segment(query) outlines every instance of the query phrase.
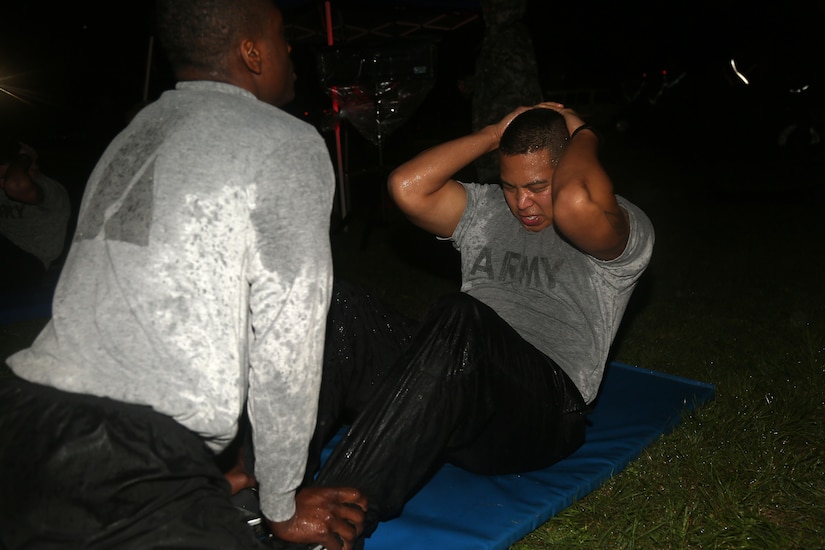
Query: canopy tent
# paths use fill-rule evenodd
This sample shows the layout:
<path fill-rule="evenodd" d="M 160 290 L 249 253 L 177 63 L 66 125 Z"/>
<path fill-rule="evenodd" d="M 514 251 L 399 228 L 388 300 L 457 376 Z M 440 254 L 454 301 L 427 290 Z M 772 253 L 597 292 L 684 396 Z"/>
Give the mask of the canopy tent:
<path fill-rule="evenodd" d="M 478 19 L 481 13 L 481 0 L 384 0 L 278 0 L 278 4 L 286 16 L 286 25 L 289 38 L 294 43 L 330 43 L 330 28 L 334 44 L 349 43 L 371 38 L 389 39 L 410 37 L 455 30 Z"/>
<path fill-rule="evenodd" d="M 294 49 L 293 58 L 311 51 L 313 58 L 299 77 L 298 85 L 305 86 L 311 81 L 311 93 L 316 92 L 316 80 L 326 95 L 331 116 L 324 116 L 321 121 L 311 121 L 323 131 L 330 130 L 334 133 L 340 215 L 345 219 L 348 213 L 347 155 L 342 144 L 341 123 L 345 120 L 377 148 L 380 167 L 384 138 L 401 126 L 418 107 L 435 82 L 436 44 L 444 34 L 480 22 L 482 0 L 275 0 L 284 14 L 285 32 Z M 150 30 L 141 105 L 148 103 L 154 94 L 150 81 L 156 72 L 154 60 L 158 52 Z M 303 105 L 292 105 L 296 113 L 301 112 Z M 303 100 L 299 91 L 298 104 Z"/>
<path fill-rule="evenodd" d="M 338 202 L 341 219 L 346 219 L 349 211 L 348 159 L 342 144 L 342 121 L 347 121 L 364 137 L 377 147 L 379 167 L 383 166 L 384 139 L 405 123 L 420 105 L 435 84 L 436 44 L 439 35 L 464 27 L 480 18 L 480 0 L 435 1 L 431 0 L 396 0 L 389 2 L 358 0 L 282 0 L 278 3 L 285 15 L 286 33 L 293 46 L 307 46 L 316 48 L 315 70 L 321 86 L 330 99 L 338 180 Z"/>
<path fill-rule="evenodd" d="M 278 4 L 286 16 L 288 36 L 293 43 L 326 43 L 329 37 L 328 26 L 331 22 L 334 43 L 339 44 L 369 38 L 401 38 L 455 30 L 478 19 L 481 14 L 481 0 L 391 0 L 387 1 L 373 0 L 279 0 Z"/>

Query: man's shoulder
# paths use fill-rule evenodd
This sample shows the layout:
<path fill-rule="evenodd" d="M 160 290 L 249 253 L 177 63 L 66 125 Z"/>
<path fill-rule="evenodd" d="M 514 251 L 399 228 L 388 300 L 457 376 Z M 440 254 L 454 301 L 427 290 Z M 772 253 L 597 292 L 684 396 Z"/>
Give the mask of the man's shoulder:
<path fill-rule="evenodd" d="M 464 186 L 468 196 L 472 195 L 475 200 L 482 201 L 501 199 L 501 191 L 499 185 L 491 183 L 460 182 L 462 186 Z"/>
<path fill-rule="evenodd" d="M 35 175 L 34 180 L 35 182 L 42 187 L 46 188 L 62 195 L 66 194 L 67 192 L 63 184 L 51 177 L 41 172 L 39 172 Z"/>
<path fill-rule="evenodd" d="M 187 82 L 178 84 L 162 102 L 160 117 L 169 112 L 188 113 L 186 126 L 194 125 L 207 131 L 213 128 L 219 128 L 224 135 L 238 135 L 240 132 L 251 139 L 266 140 L 287 140 L 291 142 L 303 142 L 320 138 L 318 132 L 314 126 L 282 109 L 263 102 L 247 91 L 230 84 L 210 82 Z"/>
<path fill-rule="evenodd" d="M 478 236 L 487 234 L 498 239 L 504 231 L 509 233 L 511 222 L 516 220 L 509 211 L 499 186 L 495 184 L 473 183 L 461 182 L 466 191 L 466 199 L 465 208 L 458 226 L 453 236 L 453 240 L 457 243 L 463 242 L 472 235 Z"/>

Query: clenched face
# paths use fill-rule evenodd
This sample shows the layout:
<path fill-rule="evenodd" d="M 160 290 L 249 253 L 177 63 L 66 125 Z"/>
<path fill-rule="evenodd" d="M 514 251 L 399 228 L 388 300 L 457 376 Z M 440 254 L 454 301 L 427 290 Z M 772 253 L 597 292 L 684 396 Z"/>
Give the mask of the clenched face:
<path fill-rule="evenodd" d="M 549 153 L 546 149 L 536 152 L 518 155 L 499 155 L 501 184 L 505 199 L 511 212 L 526 230 L 536 232 L 541 231 L 551 226 L 553 221 L 552 180 L 554 169 L 551 165 Z"/>
<path fill-rule="evenodd" d="M 296 77 L 290 56 L 291 48 L 284 35 L 283 17 L 279 10 L 274 5 L 271 9 L 269 30 L 261 43 L 262 54 L 264 63 L 263 74 L 267 80 L 262 88 L 263 92 L 261 99 L 266 102 L 276 106 L 282 106 L 291 101 L 295 95 L 294 84 Z"/>

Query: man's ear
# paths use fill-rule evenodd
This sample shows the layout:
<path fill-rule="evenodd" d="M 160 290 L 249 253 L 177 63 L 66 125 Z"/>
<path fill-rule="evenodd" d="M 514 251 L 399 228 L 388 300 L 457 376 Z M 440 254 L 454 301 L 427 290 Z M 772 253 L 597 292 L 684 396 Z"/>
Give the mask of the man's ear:
<path fill-rule="evenodd" d="M 253 40 L 245 39 L 240 44 L 240 55 L 247 69 L 251 72 L 257 75 L 261 74 L 263 64 L 259 48 Z"/>

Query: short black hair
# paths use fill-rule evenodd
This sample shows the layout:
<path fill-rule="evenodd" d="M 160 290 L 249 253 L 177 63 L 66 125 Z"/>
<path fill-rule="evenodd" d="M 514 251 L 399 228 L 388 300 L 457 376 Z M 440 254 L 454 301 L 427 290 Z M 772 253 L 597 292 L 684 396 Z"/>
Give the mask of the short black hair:
<path fill-rule="evenodd" d="M 268 5 L 274 5 L 271 0 L 156 0 L 155 11 L 158 39 L 175 74 L 186 67 L 221 74 L 227 66 L 227 58 L 233 45 L 246 36 L 262 36 L 269 22 L 263 15 Z"/>
<path fill-rule="evenodd" d="M 564 117 L 559 113 L 549 108 L 534 108 L 521 113 L 512 120 L 503 133 L 499 145 L 499 152 L 503 155 L 520 155 L 545 150 L 549 152 L 552 166 L 556 165 L 569 140 L 569 135 Z"/>

